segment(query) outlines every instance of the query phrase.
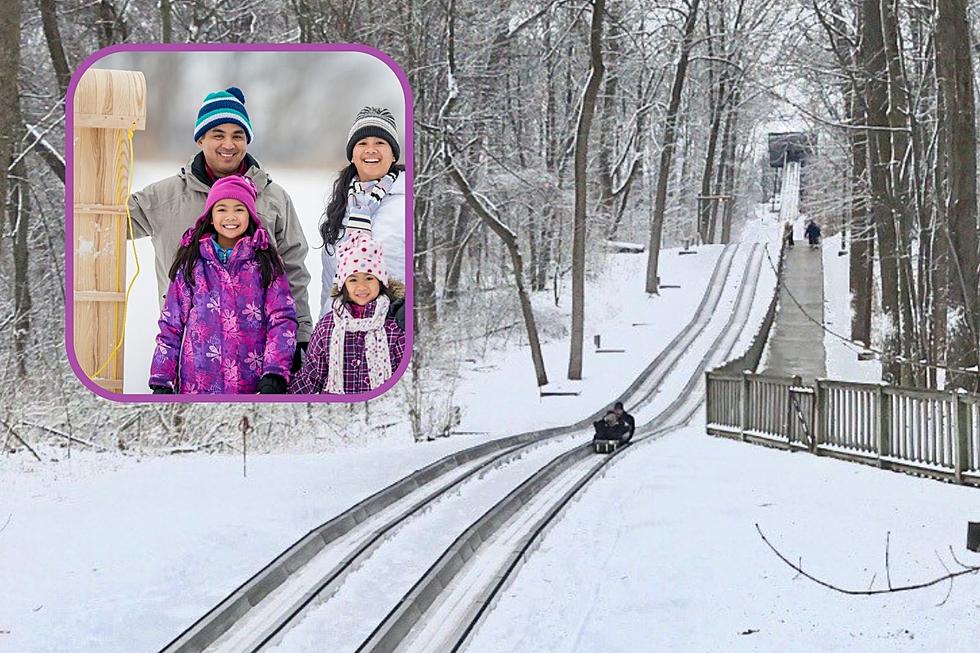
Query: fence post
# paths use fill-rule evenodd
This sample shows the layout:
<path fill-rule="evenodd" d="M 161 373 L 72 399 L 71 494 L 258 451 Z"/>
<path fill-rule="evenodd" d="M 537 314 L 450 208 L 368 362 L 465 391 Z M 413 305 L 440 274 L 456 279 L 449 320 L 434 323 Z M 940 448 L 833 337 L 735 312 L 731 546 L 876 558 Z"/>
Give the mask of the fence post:
<path fill-rule="evenodd" d="M 885 392 L 885 387 L 880 384 L 876 390 L 877 404 L 877 442 L 878 464 L 880 468 L 887 468 L 888 464 L 882 457 L 890 455 L 890 440 L 891 408 L 889 396 Z"/>
<path fill-rule="evenodd" d="M 706 424 L 709 425 L 712 423 L 712 414 L 711 391 L 711 370 L 705 370 L 705 404 Z"/>
<path fill-rule="evenodd" d="M 955 456 L 955 482 L 963 484 L 963 472 L 970 468 L 970 436 L 972 429 L 971 421 L 972 413 L 970 404 L 961 400 L 957 391 L 953 389 L 952 398 L 954 405 L 954 415 L 956 435 Z"/>
<path fill-rule="evenodd" d="M 811 436 L 809 444 L 809 449 L 811 453 L 818 454 L 818 446 L 821 440 L 823 425 L 823 407 L 824 395 L 820 380 L 815 378 L 814 389 L 813 416 L 813 422 Z"/>
<path fill-rule="evenodd" d="M 791 380 L 791 384 L 787 389 L 787 410 L 786 435 L 788 445 L 799 439 L 794 437 L 794 432 L 798 433 L 801 429 L 798 424 L 794 430 L 794 416 L 799 421 L 803 413 L 799 408 L 799 399 L 794 397 L 793 388 L 802 386 L 802 378 L 798 375 L 794 375 Z M 794 406 L 794 400 L 797 402 Z"/>
<path fill-rule="evenodd" d="M 747 370 L 743 370 L 742 374 L 741 383 L 740 412 L 740 437 L 743 442 L 746 441 L 746 432 L 748 428 L 749 402 L 749 386 L 750 388 L 749 377 L 751 372 Z"/>

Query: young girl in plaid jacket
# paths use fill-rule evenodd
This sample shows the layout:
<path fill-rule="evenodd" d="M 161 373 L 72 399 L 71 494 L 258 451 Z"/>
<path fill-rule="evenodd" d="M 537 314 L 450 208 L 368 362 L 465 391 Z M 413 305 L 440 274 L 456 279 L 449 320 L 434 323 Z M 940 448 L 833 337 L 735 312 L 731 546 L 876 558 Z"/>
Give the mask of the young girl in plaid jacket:
<path fill-rule="evenodd" d="M 391 301 L 404 296 L 404 286 L 393 279 L 390 287 L 381 244 L 373 239 L 367 230 L 351 229 L 352 235 L 337 249 L 338 264 L 333 283 L 331 309 L 322 316 L 314 329 L 303 366 L 290 382 L 289 391 L 294 394 L 354 394 L 368 392 L 388 380 L 401 362 L 405 346 L 405 332 L 388 313 Z"/>

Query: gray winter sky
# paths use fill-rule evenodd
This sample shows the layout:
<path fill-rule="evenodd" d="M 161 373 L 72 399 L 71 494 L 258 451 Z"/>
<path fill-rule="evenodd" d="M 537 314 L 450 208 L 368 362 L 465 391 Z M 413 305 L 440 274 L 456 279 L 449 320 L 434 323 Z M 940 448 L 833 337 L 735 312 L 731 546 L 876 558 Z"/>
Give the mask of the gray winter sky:
<path fill-rule="evenodd" d="M 194 124 L 201 102 L 208 93 L 236 85 L 246 94 L 246 105 L 255 135 L 248 150 L 266 166 L 280 169 L 286 167 L 319 168 L 335 171 L 346 164 L 345 151 L 347 133 L 358 110 L 367 104 L 387 107 L 396 117 L 404 158 L 405 98 L 397 76 L 383 61 L 362 52 L 116 52 L 98 61 L 93 68 L 143 71 L 147 84 L 147 129 L 136 135 L 137 158 L 185 163 L 198 149 L 193 140 Z"/>

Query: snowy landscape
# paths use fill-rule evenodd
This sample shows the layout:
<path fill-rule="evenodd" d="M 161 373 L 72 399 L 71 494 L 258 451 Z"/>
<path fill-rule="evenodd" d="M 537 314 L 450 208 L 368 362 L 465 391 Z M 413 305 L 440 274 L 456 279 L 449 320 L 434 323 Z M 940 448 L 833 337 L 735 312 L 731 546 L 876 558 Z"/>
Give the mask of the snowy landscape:
<path fill-rule="evenodd" d="M 0 650 L 18 653 L 132 652 L 572 653 L 833 651 L 974 653 L 980 633 L 980 265 L 976 98 L 980 25 L 976 2 L 893 3 L 820 0 L 518 2 L 402 3 L 369 10 L 355 3 L 41 0 L 11 3 L 0 35 L 1 101 L 0 358 Z M 403 378 L 383 395 L 362 404 L 108 402 L 81 385 L 67 361 L 66 326 L 86 311 L 103 344 L 122 329 L 117 266 L 121 179 L 135 190 L 174 173 L 197 151 L 189 136 L 203 96 L 234 85 L 245 95 L 256 137 L 247 150 L 292 197 L 308 244 L 314 320 L 320 291 L 319 221 L 343 156 L 352 116 L 366 105 L 391 107 L 413 180 L 414 346 Z M 127 278 L 138 268 L 124 330 L 124 368 L 99 381 L 144 394 L 159 311 L 150 239 L 127 251 Z M 78 274 L 80 241 L 68 238 L 61 218 L 101 239 L 90 274 Z M 101 49 L 99 83 L 78 94 L 82 72 Z M 144 109 L 147 123 L 134 133 L 133 167 L 121 145 Z"/>
<path fill-rule="evenodd" d="M 700 410 L 688 424 L 628 451 L 569 506 L 536 546 L 471 643 L 471 651 L 566 650 L 636 651 L 636 642 L 649 643 L 651 649 L 814 650 L 830 643 L 833 650 L 964 650 L 976 633 L 947 626 L 967 622 L 978 606 L 972 577 L 912 594 L 865 598 L 837 594 L 801 578 L 766 549 L 754 526 L 758 524 L 775 545 L 814 574 L 847 587 L 883 586 L 885 537 L 890 543 L 890 574 L 894 583 L 915 582 L 943 571 L 937 553 L 949 563 L 949 545 L 967 565 L 979 556 L 962 552 L 963 524 L 976 506 L 974 490 L 803 455 L 756 448 L 704 435 Z M 642 292 L 637 274 L 624 289 L 621 274 L 641 266 L 640 256 L 616 254 L 616 264 L 594 281 L 592 295 L 606 299 L 595 308 L 588 332 L 616 334 L 617 354 L 590 353 L 589 377 L 574 386 L 580 396 L 533 399 L 509 371 L 521 354 L 520 346 L 487 357 L 460 381 L 460 396 L 470 398 L 459 430 L 480 434 L 412 445 L 402 434 L 314 455 L 249 455 L 245 477 L 239 455 L 188 455 L 168 458 L 77 454 L 57 465 L 33 464 L 23 458 L 2 458 L 5 524 L 2 534 L 4 597 L 0 620 L 9 651 L 157 650 L 300 535 L 413 469 L 494 436 L 567 423 L 598 410 L 625 387 L 692 316 L 721 250 L 717 245 L 681 257 L 678 250 L 665 250 L 664 278 L 681 281 L 682 288 L 651 299 Z M 313 613 L 282 641 L 279 651 L 322 650 L 322 633 L 329 632 L 337 650 L 354 650 L 357 630 L 347 636 L 329 624 L 355 624 L 352 606 L 377 605 L 382 614 L 359 614 L 358 620 L 383 617 L 383 606 L 372 593 L 393 598 L 390 573 L 383 585 L 345 586 L 333 613 Z M 562 442 L 540 450 L 499 478 L 497 494 L 559 452 Z M 774 287 L 771 270 L 756 290 L 751 325 L 758 325 Z M 452 532 L 433 525 L 430 519 L 404 552 L 434 551 L 441 545 L 424 532 Z M 496 499 L 490 484 L 456 510 L 479 514 Z M 780 226 L 769 216 L 747 226 L 744 237 L 763 238 Z M 669 395 L 637 410 L 638 424 L 662 410 Z M 839 278 L 846 258 L 826 258 L 831 274 Z M 394 566 L 411 576 L 413 556 Z M 680 365 L 675 376 L 682 380 L 691 364 Z M 754 333 L 750 327 L 740 339 L 743 348 Z"/>

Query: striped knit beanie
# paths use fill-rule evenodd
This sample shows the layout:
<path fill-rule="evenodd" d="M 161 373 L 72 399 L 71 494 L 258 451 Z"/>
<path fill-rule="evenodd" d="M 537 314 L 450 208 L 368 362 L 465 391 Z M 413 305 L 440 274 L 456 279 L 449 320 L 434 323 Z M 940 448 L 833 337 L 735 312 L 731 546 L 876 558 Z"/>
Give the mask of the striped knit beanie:
<path fill-rule="evenodd" d="M 245 95 L 238 87 L 230 87 L 225 90 L 211 93 L 206 96 L 198 113 L 194 131 L 194 141 L 197 142 L 210 129 L 222 124 L 231 123 L 241 126 L 245 130 L 247 143 L 251 142 L 253 135 L 251 123 L 245 107 Z"/>
<path fill-rule="evenodd" d="M 386 108 L 367 106 L 359 111 L 349 132 L 346 153 L 349 161 L 353 161 L 353 147 L 361 139 L 372 136 L 384 139 L 391 147 L 396 162 L 400 157 L 400 147 L 398 141 L 397 129 L 394 116 Z"/>

